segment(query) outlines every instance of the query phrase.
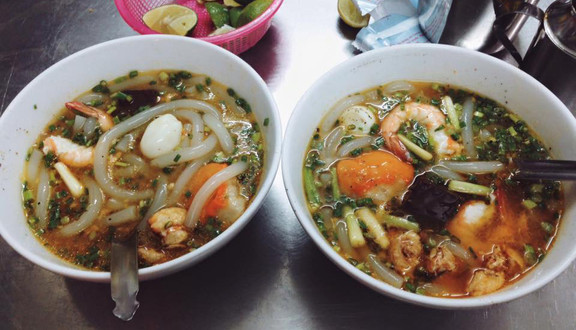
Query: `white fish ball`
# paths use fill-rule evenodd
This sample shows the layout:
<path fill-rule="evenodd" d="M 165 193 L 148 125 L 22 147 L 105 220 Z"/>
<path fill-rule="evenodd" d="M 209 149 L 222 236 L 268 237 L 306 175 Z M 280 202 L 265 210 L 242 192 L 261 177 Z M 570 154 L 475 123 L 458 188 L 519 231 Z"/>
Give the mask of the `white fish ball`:
<path fill-rule="evenodd" d="M 147 127 L 140 142 L 140 147 L 143 154 L 149 158 L 155 158 L 170 152 L 176 148 L 180 143 L 183 125 L 176 117 L 171 114 L 164 114 L 152 121 Z"/>

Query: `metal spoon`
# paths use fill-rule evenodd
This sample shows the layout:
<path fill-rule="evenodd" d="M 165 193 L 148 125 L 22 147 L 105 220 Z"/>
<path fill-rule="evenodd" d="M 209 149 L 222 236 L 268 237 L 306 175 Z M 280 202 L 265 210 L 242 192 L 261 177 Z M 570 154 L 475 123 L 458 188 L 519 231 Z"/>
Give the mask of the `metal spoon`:
<path fill-rule="evenodd" d="M 112 299 L 116 302 L 116 306 L 113 311 L 113 314 L 120 319 L 126 321 L 131 320 L 139 306 L 139 302 L 136 299 L 139 290 L 138 271 L 137 244 L 137 230 L 133 230 L 129 235 L 127 239 L 117 238 L 113 239 L 111 251 L 111 293 Z"/>

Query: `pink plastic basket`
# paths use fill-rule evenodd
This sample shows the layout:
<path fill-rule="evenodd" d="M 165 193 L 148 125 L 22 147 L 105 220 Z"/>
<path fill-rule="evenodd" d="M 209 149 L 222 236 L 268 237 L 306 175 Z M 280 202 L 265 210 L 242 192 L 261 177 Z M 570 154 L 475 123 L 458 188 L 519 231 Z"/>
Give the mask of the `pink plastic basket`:
<path fill-rule="evenodd" d="M 196 27 L 193 32 L 192 37 L 218 45 L 236 54 L 239 54 L 254 46 L 264 35 L 270 27 L 273 17 L 281 5 L 284 0 L 275 0 L 265 12 L 253 21 L 231 32 L 222 35 L 214 36 L 208 36 L 209 32 L 214 30 L 214 27 L 209 16 L 204 6 L 198 4 L 196 0 L 114 0 L 117 8 L 126 23 L 139 33 L 144 34 L 156 34 L 159 33 L 147 27 L 142 20 L 142 16 L 151 9 L 164 5 L 171 4 L 179 4 L 194 9 L 198 15 L 198 22 Z"/>

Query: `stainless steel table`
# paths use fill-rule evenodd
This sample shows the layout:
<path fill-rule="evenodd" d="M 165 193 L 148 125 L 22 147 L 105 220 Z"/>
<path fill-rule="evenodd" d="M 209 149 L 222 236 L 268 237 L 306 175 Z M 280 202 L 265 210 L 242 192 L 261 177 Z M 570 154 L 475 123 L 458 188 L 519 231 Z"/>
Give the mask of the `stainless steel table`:
<path fill-rule="evenodd" d="M 0 238 L 0 328 L 30 329 L 41 328 L 177 328 L 214 329 L 237 328 L 256 329 L 319 328 L 384 328 L 473 329 L 478 328 L 517 329 L 574 329 L 576 325 L 576 263 L 543 289 L 510 303 L 472 311 L 441 311 L 413 306 L 375 293 L 343 273 L 322 255 L 302 229 L 289 205 L 279 173 L 264 205 L 247 227 L 228 245 L 206 261 L 172 276 L 142 283 L 139 298 L 141 306 L 133 320 L 127 324 L 111 315 L 114 304 L 110 297 L 109 286 L 67 279 L 44 270 L 21 257 Z M 136 34 L 122 20 L 111 1 L 52 0 L 0 0 L 0 110 L 4 110 L 17 93 L 40 72 L 59 60 L 77 51 L 100 42 Z M 241 56 L 260 73 L 274 93 L 285 125 L 298 99 L 321 74 L 355 54 L 350 42 L 357 32 L 339 22 L 335 0 L 286 0 L 276 17 L 270 30 L 261 42 Z"/>

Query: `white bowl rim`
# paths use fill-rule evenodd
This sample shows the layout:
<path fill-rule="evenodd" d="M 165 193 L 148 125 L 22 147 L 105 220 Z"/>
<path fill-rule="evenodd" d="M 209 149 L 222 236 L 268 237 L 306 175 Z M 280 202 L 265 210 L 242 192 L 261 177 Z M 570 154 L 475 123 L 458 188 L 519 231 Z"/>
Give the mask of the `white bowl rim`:
<path fill-rule="evenodd" d="M 266 102 L 271 106 L 268 136 L 275 135 L 274 152 L 268 151 L 265 156 L 270 165 L 270 173 L 264 173 L 264 179 L 261 183 L 257 194 L 240 218 L 224 232 L 200 248 L 175 259 L 161 264 L 139 269 L 139 281 L 148 280 L 168 275 L 201 261 L 224 246 L 244 228 L 258 210 L 268 193 L 275 179 L 280 164 L 282 143 L 282 136 L 281 117 L 275 100 L 262 77 L 248 64 L 238 56 L 220 47 L 201 40 L 185 37 L 165 35 L 139 35 L 114 39 L 85 48 L 64 58 L 52 65 L 37 76 L 22 89 L 7 107 L 0 118 L 0 128 L 8 124 L 4 113 L 14 110 L 14 104 L 19 103 L 26 93 L 34 88 L 43 77 L 59 70 L 70 62 L 89 53 L 120 44 L 129 43 L 152 43 L 156 41 L 168 41 L 193 44 L 197 47 L 203 47 L 221 55 L 229 58 L 244 69 L 255 81 L 259 89 L 264 92 Z M 71 278 L 95 282 L 110 282 L 110 272 L 85 270 L 72 265 L 66 266 L 53 263 L 29 251 L 14 237 L 4 230 L 0 223 L 0 234 L 11 247 L 21 255 L 30 261 L 52 272 Z"/>
<path fill-rule="evenodd" d="M 287 196 L 299 222 L 320 250 L 325 255 L 338 267 L 355 279 L 379 293 L 406 302 L 427 307 L 442 309 L 469 309 L 489 306 L 514 300 L 537 290 L 550 282 L 570 266 L 576 258 L 576 247 L 564 258 L 563 262 L 539 277 L 535 284 L 528 286 L 524 286 L 518 289 L 475 297 L 457 298 L 442 298 L 419 295 L 395 288 L 388 284 L 362 272 L 353 266 L 332 249 L 318 230 L 305 206 L 299 205 L 297 199 L 291 195 L 297 190 L 303 191 L 303 187 L 292 185 L 293 173 L 290 169 L 288 156 L 284 154 L 282 160 L 282 175 Z M 305 104 L 313 95 L 313 90 L 318 86 L 333 80 L 335 75 L 346 68 L 352 68 L 364 62 L 396 52 L 413 53 L 424 53 L 428 51 L 447 51 L 470 58 L 470 62 L 474 64 L 474 59 L 484 61 L 505 71 L 515 71 L 523 77 L 530 84 L 534 84 L 554 102 L 554 108 L 559 109 L 562 115 L 569 118 L 570 124 L 576 132 L 576 120 L 563 103 L 550 91 L 533 77 L 517 68 L 501 60 L 483 53 L 451 45 L 433 44 L 403 44 L 369 51 L 348 59 L 329 70 L 313 83 L 301 97 L 294 109 L 289 120 L 285 133 L 285 138 L 297 132 L 296 115 L 305 110 Z M 292 143 L 291 139 L 284 138 L 283 151 L 289 150 Z"/>

